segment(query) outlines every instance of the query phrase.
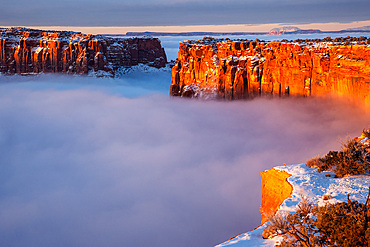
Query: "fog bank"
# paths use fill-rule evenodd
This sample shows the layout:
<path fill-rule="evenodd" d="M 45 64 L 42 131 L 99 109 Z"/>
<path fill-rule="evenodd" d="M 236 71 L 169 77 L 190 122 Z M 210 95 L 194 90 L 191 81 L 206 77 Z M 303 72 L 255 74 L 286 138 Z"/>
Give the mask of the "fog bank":
<path fill-rule="evenodd" d="M 196 247 L 212 246 L 257 226 L 260 221 L 259 208 L 261 201 L 260 171 L 278 165 L 304 162 L 308 158 L 340 147 L 339 138 L 359 135 L 362 129 L 368 127 L 370 116 L 360 109 L 342 100 L 308 98 L 304 99 L 257 99 L 252 101 L 224 102 L 189 100 L 171 98 L 159 92 L 144 96 L 135 97 L 82 87 L 57 89 L 53 86 L 38 88 L 25 83 L 1 85 L 0 94 L 0 243 L 5 246 L 112 246 L 157 246 Z M 95 86 L 97 79 L 91 78 L 86 81 Z M 45 77 L 45 86 L 51 78 Z"/>

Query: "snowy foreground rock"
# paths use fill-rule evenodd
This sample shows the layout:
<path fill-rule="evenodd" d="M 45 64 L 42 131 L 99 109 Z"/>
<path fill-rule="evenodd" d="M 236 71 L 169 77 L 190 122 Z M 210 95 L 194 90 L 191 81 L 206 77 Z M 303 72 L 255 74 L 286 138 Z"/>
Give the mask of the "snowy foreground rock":
<path fill-rule="evenodd" d="M 296 211 L 299 202 L 302 194 L 310 198 L 315 203 L 321 206 L 327 203 L 333 203 L 345 201 L 347 200 L 347 194 L 349 194 L 351 200 L 356 200 L 362 203 L 365 203 L 370 181 L 370 176 L 362 175 L 353 176 L 341 178 L 334 178 L 334 174 L 327 172 L 319 173 L 316 168 L 310 168 L 303 164 L 296 165 L 279 166 L 271 169 L 272 170 L 285 172 L 291 175 L 291 176 L 287 178 L 287 181 L 293 188 L 291 195 L 283 201 L 278 210 L 279 211 L 288 212 L 292 212 Z M 274 246 L 279 243 L 282 237 L 278 236 L 272 239 L 263 239 L 262 235 L 265 225 L 263 224 L 254 230 L 237 236 L 221 244 L 217 245 L 217 247 L 229 246 L 242 247 L 246 246 L 250 247 L 255 246 Z M 322 198 L 329 194 L 331 199 L 325 200 Z"/>

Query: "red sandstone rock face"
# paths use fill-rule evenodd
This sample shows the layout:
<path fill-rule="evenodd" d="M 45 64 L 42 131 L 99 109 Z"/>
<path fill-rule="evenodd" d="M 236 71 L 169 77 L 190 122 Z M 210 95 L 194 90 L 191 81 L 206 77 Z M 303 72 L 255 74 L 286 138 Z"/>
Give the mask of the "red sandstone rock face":
<path fill-rule="evenodd" d="M 301 44 L 278 42 L 234 41 L 226 40 L 220 41 L 207 38 L 194 43 L 181 43 L 177 60 L 172 72 L 171 95 L 176 96 L 184 96 L 184 88 L 191 85 L 199 91 L 185 94 L 189 96 L 206 94 L 216 92 L 217 97 L 223 99 L 245 99 L 263 95 L 278 96 L 290 95 L 301 96 L 315 96 L 333 93 L 363 100 L 370 106 L 370 47 L 366 45 L 345 45 L 325 43 L 308 44 Z"/>
<path fill-rule="evenodd" d="M 53 32 L 15 28 L 10 29 L 0 29 L 0 73 L 38 73 L 42 72 L 49 73 L 59 72 L 84 74 L 90 71 L 96 72 L 101 71 L 109 72 L 113 75 L 116 70 L 122 67 L 136 66 L 140 63 L 149 65 L 157 68 L 164 67 L 167 61 L 165 53 L 158 39 L 152 38 L 113 38 L 102 36 L 85 35 L 80 33 L 68 32 Z"/>
<path fill-rule="evenodd" d="M 292 186 L 287 180 L 291 175 L 284 171 L 278 170 L 273 168 L 266 171 L 261 171 L 262 195 L 262 201 L 260 210 L 262 218 L 261 225 L 267 221 L 268 217 L 274 215 L 277 211 L 284 200 L 291 196 L 293 190 Z"/>

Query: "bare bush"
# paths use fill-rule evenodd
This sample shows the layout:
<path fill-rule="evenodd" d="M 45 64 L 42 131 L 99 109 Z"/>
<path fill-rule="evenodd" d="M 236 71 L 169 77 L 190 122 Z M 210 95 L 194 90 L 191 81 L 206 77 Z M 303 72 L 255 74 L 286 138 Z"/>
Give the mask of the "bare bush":
<path fill-rule="evenodd" d="M 283 235 L 284 237 L 282 242 L 282 246 L 299 246 L 310 247 L 315 246 L 316 242 L 316 230 L 314 224 L 313 225 L 314 220 L 312 217 L 311 213 L 313 206 L 312 202 L 305 196 L 301 196 L 301 200 L 297 207 L 297 211 L 293 214 L 286 214 L 286 215 L 279 213 L 274 216 L 270 220 L 266 225 L 263 235 L 265 237 L 272 237 L 278 235 Z"/>
<path fill-rule="evenodd" d="M 281 212 L 279 212 L 274 215 L 269 216 L 266 225 L 266 227 L 263 232 L 263 238 L 272 238 L 278 235 L 286 234 L 289 228 L 289 224 L 286 218 L 288 214 Z"/>
<path fill-rule="evenodd" d="M 323 200 L 330 200 L 331 199 L 331 195 L 324 195 L 323 198 Z"/>
<path fill-rule="evenodd" d="M 370 129 L 363 129 L 362 134 L 365 138 L 369 138 L 370 140 Z"/>
<path fill-rule="evenodd" d="M 324 206 L 313 206 L 312 202 L 306 197 L 302 196 L 296 212 L 292 214 L 277 214 L 269 219 L 271 220 L 266 225 L 263 236 L 272 237 L 278 235 L 284 236 L 281 246 L 288 246 L 307 247 L 320 246 L 324 247 L 329 246 L 340 246 L 347 247 L 358 246 L 370 246 L 370 186 L 366 202 L 364 204 L 357 201 L 350 201 L 349 194 L 346 202 L 332 204 L 328 203 Z"/>
<path fill-rule="evenodd" d="M 313 158 L 312 158 L 308 160 L 307 160 L 306 164 L 307 166 L 313 168 L 311 167 L 315 167 L 319 169 L 317 170 L 320 172 L 327 170 L 328 168 L 324 162 L 324 160 L 318 156 Z"/>
<path fill-rule="evenodd" d="M 319 172 L 328 171 L 333 171 L 337 177 L 341 177 L 353 175 L 366 174 L 370 174 L 370 148 L 367 144 L 360 142 L 355 139 L 348 139 L 342 143 L 342 151 L 329 151 L 328 154 L 323 157 L 316 157 L 311 159 L 306 162 L 307 166 L 312 167 L 317 167 Z M 365 132 L 370 135 L 370 130 Z"/>

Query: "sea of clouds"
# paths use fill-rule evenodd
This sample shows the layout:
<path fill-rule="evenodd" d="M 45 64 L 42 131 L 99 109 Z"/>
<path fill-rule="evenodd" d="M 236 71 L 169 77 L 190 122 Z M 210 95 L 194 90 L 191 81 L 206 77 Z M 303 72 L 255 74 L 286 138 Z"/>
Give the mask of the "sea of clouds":
<path fill-rule="evenodd" d="M 368 127 L 370 117 L 362 108 L 344 100 L 308 98 L 292 99 L 261 99 L 235 102 L 191 100 L 168 97 L 170 70 L 144 73 L 133 72 L 120 79 L 44 75 L 28 77 L 12 76 L 0 76 L 0 246 L 52 246 L 57 247 L 72 246 L 117 246 L 134 247 L 155 246 L 197 247 L 212 246 L 258 226 L 260 222 L 259 208 L 261 201 L 260 171 L 279 165 L 304 162 L 313 156 L 324 154 L 340 147 L 339 138 L 359 135 L 363 128 Z"/>

